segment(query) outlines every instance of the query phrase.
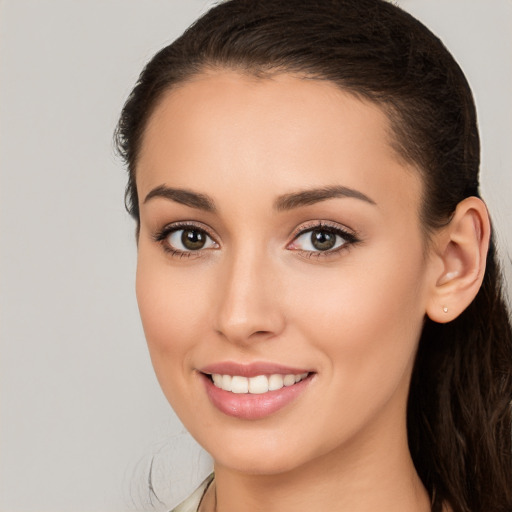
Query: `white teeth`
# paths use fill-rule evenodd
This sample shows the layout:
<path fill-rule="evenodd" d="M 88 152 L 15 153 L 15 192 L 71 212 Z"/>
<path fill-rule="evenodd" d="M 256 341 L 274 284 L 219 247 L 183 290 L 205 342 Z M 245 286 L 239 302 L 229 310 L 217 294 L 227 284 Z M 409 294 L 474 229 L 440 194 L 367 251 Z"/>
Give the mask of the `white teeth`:
<path fill-rule="evenodd" d="M 290 386 L 301 381 L 308 376 L 307 372 L 300 374 L 289 374 L 285 375 L 279 374 L 273 374 L 269 376 L 261 375 L 249 378 L 241 376 L 236 376 L 216 374 L 212 374 L 212 379 L 215 386 L 226 391 L 230 391 L 239 394 L 262 394 L 270 391 L 274 391 L 280 389 L 284 386 Z"/>
<path fill-rule="evenodd" d="M 244 393 L 248 393 L 249 387 L 249 383 L 247 378 L 246 377 L 238 376 L 233 376 L 231 380 L 231 392 L 239 394 Z"/>
<path fill-rule="evenodd" d="M 295 384 L 295 375 L 291 374 L 289 374 L 284 377 L 284 386 L 288 386 L 287 387 L 292 385 Z"/>
<path fill-rule="evenodd" d="M 221 378 L 222 378 L 221 387 L 223 390 L 230 391 L 232 390 L 231 384 L 232 378 L 230 375 L 222 375 Z"/>
<path fill-rule="evenodd" d="M 268 392 L 269 388 L 269 382 L 267 377 L 263 375 L 258 376 L 254 377 L 248 379 L 248 389 L 249 393 L 254 394 L 260 394 Z"/>
<path fill-rule="evenodd" d="M 271 391 L 280 389 L 284 386 L 283 377 L 282 375 L 278 374 L 274 374 L 269 377 L 269 390 Z"/>

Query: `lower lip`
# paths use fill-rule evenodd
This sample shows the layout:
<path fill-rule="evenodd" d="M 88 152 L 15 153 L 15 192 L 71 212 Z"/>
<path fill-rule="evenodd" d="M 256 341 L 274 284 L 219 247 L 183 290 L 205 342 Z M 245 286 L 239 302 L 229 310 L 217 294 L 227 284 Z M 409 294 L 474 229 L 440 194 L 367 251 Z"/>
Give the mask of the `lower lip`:
<path fill-rule="evenodd" d="M 229 392 L 216 387 L 207 375 L 201 373 L 206 389 L 207 395 L 214 406 L 224 414 L 241 419 L 252 420 L 264 418 L 278 411 L 286 406 L 296 399 L 300 394 L 304 392 L 311 380 L 311 375 L 297 383 L 287 387 L 261 394 L 252 394 L 248 393 L 240 394 Z"/>

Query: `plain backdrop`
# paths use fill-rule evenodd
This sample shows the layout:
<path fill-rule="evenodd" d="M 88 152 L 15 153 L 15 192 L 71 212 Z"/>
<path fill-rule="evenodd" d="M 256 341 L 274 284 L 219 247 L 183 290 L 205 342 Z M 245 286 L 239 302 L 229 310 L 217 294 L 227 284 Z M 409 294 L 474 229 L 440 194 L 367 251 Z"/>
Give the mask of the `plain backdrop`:
<path fill-rule="evenodd" d="M 0 511 L 5 512 L 73 512 L 149 510 L 166 510 L 182 499 L 210 469 L 209 459 L 190 439 L 164 399 L 151 369 L 134 297 L 135 242 L 134 227 L 123 208 L 124 171 L 112 148 L 112 135 L 120 110 L 144 63 L 160 48 L 180 34 L 211 2 L 203 0 L 0 0 L 0 402 Z M 511 280 L 512 228 L 512 0 L 401 0 L 400 4 L 418 17 L 441 37 L 465 70 L 476 96 L 483 144 L 482 187 L 497 228 L 501 253 Z M 151 468 L 154 487 L 163 503 L 149 493 L 148 476 Z"/>

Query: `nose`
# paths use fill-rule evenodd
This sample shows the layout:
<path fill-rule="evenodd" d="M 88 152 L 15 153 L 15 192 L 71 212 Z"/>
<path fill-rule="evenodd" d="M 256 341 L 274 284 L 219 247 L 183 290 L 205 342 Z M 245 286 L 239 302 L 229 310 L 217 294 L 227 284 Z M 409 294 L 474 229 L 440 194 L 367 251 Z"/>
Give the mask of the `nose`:
<path fill-rule="evenodd" d="M 234 254 L 224 262 L 224 267 L 220 277 L 220 282 L 214 298 L 216 308 L 215 329 L 220 335 L 231 342 L 238 344 L 252 343 L 257 340 L 267 340 L 280 334 L 283 330 L 285 325 L 284 306 L 280 300 L 279 285 L 277 277 L 278 271 L 269 259 L 262 255 L 260 251 L 245 251 L 244 253 Z"/>

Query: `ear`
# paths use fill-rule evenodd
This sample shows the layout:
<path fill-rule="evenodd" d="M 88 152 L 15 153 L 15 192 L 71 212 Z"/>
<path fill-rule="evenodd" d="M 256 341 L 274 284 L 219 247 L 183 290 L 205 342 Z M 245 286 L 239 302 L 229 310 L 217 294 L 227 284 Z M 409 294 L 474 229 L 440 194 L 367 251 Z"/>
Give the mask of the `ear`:
<path fill-rule="evenodd" d="M 449 224 L 434 235 L 433 246 L 433 275 L 426 313 L 431 320 L 440 323 L 446 323 L 460 315 L 473 300 L 482 284 L 490 236 L 490 222 L 487 209 L 483 201 L 475 197 L 469 197 L 459 203 Z"/>

